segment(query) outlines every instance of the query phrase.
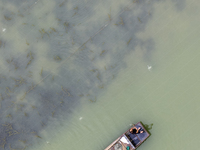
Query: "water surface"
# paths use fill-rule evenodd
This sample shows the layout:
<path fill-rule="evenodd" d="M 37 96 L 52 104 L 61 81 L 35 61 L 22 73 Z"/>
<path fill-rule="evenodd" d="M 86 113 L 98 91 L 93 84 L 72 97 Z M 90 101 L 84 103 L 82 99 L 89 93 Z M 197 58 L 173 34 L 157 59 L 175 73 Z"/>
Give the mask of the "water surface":
<path fill-rule="evenodd" d="M 27 1 L 23 0 L 13 1 L 0 0 L 0 7 L 0 59 L 0 118 L 0 143 L 1 149 L 11 150 L 15 149 L 19 150 L 30 149 L 55 150 L 77 149 L 90 150 L 102 150 L 120 135 L 129 128 L 130 124 L 141 121 L 145 124 L 153 124 L 150 138 L 137 149 L 144 149 L 197 149 L 199 139 L 198 120 L 200 111 L 198 98 L 199 76 L 199 24 L 198 17 L 200 13 L 200 6 L 197 0 L 139 0 L 135 1 L 125 0 L 116 1 L 72 0 L 35 0 Z"/>

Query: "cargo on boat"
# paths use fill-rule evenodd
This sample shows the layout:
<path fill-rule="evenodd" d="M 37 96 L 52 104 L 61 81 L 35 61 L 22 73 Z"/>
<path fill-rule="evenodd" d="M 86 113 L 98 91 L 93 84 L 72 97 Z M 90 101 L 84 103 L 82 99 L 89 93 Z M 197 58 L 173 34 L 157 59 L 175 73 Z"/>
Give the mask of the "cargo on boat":
<path fill-rule="evenodd" d="M 141 145 L 150 135 L 139 121 L 138 123 L 134 125 L 128 130 L 124 133 L 111 144 L 104 150 L 134 150 L 140 146 L 138 145 Z"/>

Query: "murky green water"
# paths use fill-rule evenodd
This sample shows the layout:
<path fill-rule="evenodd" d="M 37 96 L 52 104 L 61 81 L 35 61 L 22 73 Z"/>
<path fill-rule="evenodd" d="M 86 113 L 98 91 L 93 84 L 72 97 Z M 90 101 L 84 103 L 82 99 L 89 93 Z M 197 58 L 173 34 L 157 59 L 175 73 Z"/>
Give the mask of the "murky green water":
<path fill-rule="evenodd" d="M 23 0 L 15 1 L 0 0 L 0 95 L 0 149 L 11 150 L 23 150 L 27 149 L 34 150 L 69 150 L 73 149 L 90 150 L 101 150 L 105 148 L 119 136 L 129 128 L 130 124 L 141 121 L 145 124 L 153 124 L 150 137 L 137 150 L 198 149 L 199 131 L 198 127 L 200 110 L 199 91 L 200 59 L 199 46 L 200 32 L 199 27 L 200 3 L 196 0 L 143 0 L 133 1 L 125 0 L 121 1 L 69 0 L 32 0 L 28 2 Z"/>

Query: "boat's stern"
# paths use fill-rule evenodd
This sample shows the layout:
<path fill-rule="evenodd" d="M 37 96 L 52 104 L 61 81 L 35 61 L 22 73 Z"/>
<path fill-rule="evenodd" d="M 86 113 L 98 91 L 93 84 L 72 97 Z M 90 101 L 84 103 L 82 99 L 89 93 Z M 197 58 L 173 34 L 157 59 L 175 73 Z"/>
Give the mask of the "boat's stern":
<path fill-rule="evenodd" d="M 119 138 L 109 146 L 104 150 L 135 150 L 135 147 L 133 145 L 126 136 L 127 135 L 123 135 Z"/>

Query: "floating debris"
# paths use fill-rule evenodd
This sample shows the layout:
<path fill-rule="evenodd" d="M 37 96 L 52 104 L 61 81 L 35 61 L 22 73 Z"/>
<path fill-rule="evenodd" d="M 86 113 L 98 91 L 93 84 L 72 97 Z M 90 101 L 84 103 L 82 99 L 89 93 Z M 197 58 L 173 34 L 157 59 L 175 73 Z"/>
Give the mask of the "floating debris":
<path fill-rule="evenodd" d="M 22 98 L 19 99 L 23 101 L 26 96 L 27 92 L 25 92 L 22 97 Z"/>
<path fill-rule="evenodd" d="M 0 148 L 1 146 L 4 150 L 5 148 L 5 146 L 7 142 L 6 141 L 6 137 L 2 138 L 4 139 L 1 139 L 0 144 Z"/>
<path fill-rule="evenodd" d="M 19 87 L 17 86 L 24 84 L 22 83 L 26 83 L 26 80 L 20 76 L 19 78 L 21 79 L 16 79 L 11 77 L 11 79 L 13 79 L 14 80 L 16 84 L 15 83 L 15 87 Z"/>
<path fill-rule="evenodd" d="M 89 71 L 96 72 L 97 70 L 97 69 L 93 69 Z"/>
<path fill-rule="evenodd" d="M 54 117 L 55 111 L 52 112 L 52 117 Z"/>
<path fill-rule="evenodd" d="M 26 68 L 29 66 L 34 58 L 32 55 L 31 51 L 27 54 L 27 58 L 30 57 L 30 59 L 28 63 L 27 64 Z"/>
<path fill-rule="evenodd" d="M 42 76 L 43 70 L 43 66 L 40 73 L 41 77 Z"/>
<path fill-rule="evenodd" d="M 13 57 L 12 59 L 8 59 L 6 60 L 9 65 L 13 60 Z"/>
<path fill-rule="evenodd" d="M 98 73 L 96 77 L 97 77 L 98 80 L 100 80 L 100 74 Z"/>
<path fill-rule="evenodd" d="M 79 50 L 81 51 L 83 50 L 86 49 L 86 45 L 84 44 L 80 47 L 84 47 Z"/>
<path fill-rule="evenodd" d="M 96 102 L 97 98 L 96 100 L 96 96 L 94 100 L 90 99 L 88 100 L 91 102 Z"/>
<path fill-rule="evenodd" d="M 35 136 L 35 137 L 43 139 L 39 136 L 37 135 L 35 135 Z"/>
<path fill-rule="evenodd" d="M 28 77 L 32 77 L 32 71 L 29 71 L 28 73 Z"/>
<path fill-rule="evenodd" d="M 12 116 L 13 115 L 9 114 L 5 116 L 8 118 L 11 118 L 12 120 Z"/>
<path fill-rule="evenodd" d="M 104 88 L 104 85 L 100 85 L 98 86 L 100 89 Z"/>
<path fill-rule="evenodd" d="M 47 33 L 48 38 L 49 36 L 49 35 L 44 29 L 43 27 L 41 30 L 38 31 L 42 34 L 42 39 L 45 33 L 46 35 Z"/>
<path fill-rule="evenodd" d="M 8 21 L 9 21 L 13 18 L 8 17 L 4 15 L 4 19 Z"/>
<path fill-rule="evenodd" d="M 69 26 L 69 23 L 68 22 L 64 22 L 64 26 L 67 27 Z"/>
<path fill-rule="evenodd" d="M 72 40 L 72 45 L 76 44 L 75 43 L 73 37 Z"/>
<path fill-rule="evenodd" d="M 54 60 L 59 61 L 63 60 L 58 56 L 56 56 L 55 55 Z"/>
<path fill-rule="evenodd" d="M 79 97 L 83 97 L 84 95 L 83 94 L 79 94 Z"/>
<path fill-rule="evenodd" d="M 14 93 L 8 88 L 10 87 L 6 87 L 6 89 L 9 91 L 7 92 Z"/>
<path fill-rule="evenodd" d="M 124 23 L 122 17 L 120 17 L 120 24 L 123 25 L 124 25 Z"/>
<path fill-rule="evenodd" d="M 31 104 L 32 109 L 36 109 L 36 106 L 32 105 Z"/>
<path fill-rule="evenodd" d="M 129 44 L 132 39 L 131 37 L 127 43 L 128 46 Z"/>
<path fill-rule="evenodd" d="M 55 32 L 57 32 L 55 28 L 50 27 L 50 29 L 54 31 Z"/>
<path fill-rule="evenodd" d="M 46 126 L 42 121 L 41 124 L 43 127 Z"/>
<path fill-rule="evenodd" d="M 101 51 L 100 56 L 102 56 L 105 51 L 106 50 L 102 50 L 102 53 Z"/>
<path fill-rule="evenodd" d="M 19 141 L 25 144 L 26 144 L 27 141 L 25 140 L 17 140 Z"/>
<path fill-rule="evenodd" d="M 120 22 L 115 24 L 116 25 L 120 25 L 118 24 L 124 25 L 124 23 L 122 17 L 120 17 Z"/>
<path fill-rule="evenodd" d="M 26 39 L 26 44 L 29 45 L 29 44 Z"/>
<path fill-rule="evenodd" d="M 4 100 L 3 96 L 1 95 L 3 94 L 0 94 L 2 102 Z"/>
<path fill-rule="evenodd" d="M 53 81 L 55 76 L 55 75 L 53 75 L 52 78 Z"/>
<path fill-rule="evenodd" d="M 78 10 L 78 9 L 77 5 L 74 9 L 74 10 Z"/>
<path fill-rule="evenodd" d="M 65 2 L 66 1 L 62 2 L 59 6 L 60 7 L 64 5 Z"/>
<path fill-rule="evenodd" d="M 137 17 L 139 22 L 142 23 L 141 19 L 138 17 Z"/>
<path fill-rule="evenodd" d="M 28 114 L 24 112 L 24 116 L 26 116 L 27 118 Z"/>
<path fill-rule="evenodd" d="M 73 17 L 78 13 L 76 12 L 71 16 Z"/>
<path fill-rule="evenodd" d="M 63 92 L 67 94 L 67 96 L 71 97 L 72 96 L 69 91 L 62 86 L 61 87 Z"/>
<path fill-rule="evenodd" d="M 109 20 L 110 22 L 111 20 L 111 14 L 108 14 Z"/>

